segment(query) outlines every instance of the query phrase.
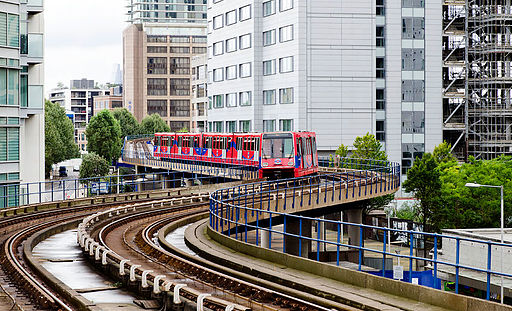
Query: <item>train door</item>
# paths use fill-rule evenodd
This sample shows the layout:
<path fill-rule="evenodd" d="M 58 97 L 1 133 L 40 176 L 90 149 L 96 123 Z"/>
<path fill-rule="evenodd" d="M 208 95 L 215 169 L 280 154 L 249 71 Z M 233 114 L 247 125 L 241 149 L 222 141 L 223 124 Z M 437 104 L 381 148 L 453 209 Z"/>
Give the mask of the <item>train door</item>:
<path fill-rule="evenodd" d="M 243 142 L 244 138 L 242 137 L 237 137 L 236 139 L 237 155 L 237 159 L 239 164 L 243 162 L 243 156 L 242 158 L 243 152 Z"/>
<path fill-rule="evenodd" d="M 203 148 L 207 149 L 206 150 L 205 156 L 206 156 L 208 160 L 211 160 L 212 156 L 212 137 L 210 136 L 203 137 Z"/>
<path fill-rule="evenodd" d="M 261 147 L 260 144 L 261 140 L 260 137 L 254 137 L 254 143 L 253 148 L 254 151 L 253 162 L 259 163 L 260 155 L 260 151 Z"/>
<path fill-rule="evenodd" d="M 212 155 L 214 159 L 214 162 L 220 162 L 220 163 L 224 162 L 225 156 L 225 147 L 223 143 L 223 137 L 213 137 Z"/>
<path fill-rule="evenodd" d="M 236 158 L 237 153 L 235 147 L 235 143 L 234 138 L 233 136 L 229 136 L 228 138 L 227 136 L 226 156 L 227 162 L 232 163 L 233 163 Z"/>
<path fill-rule="evenodd" d="M 295 163 L 295 167 L 299 169 L 303 169 L 303 164 L 304 162 L 302 157 L 303 153 L 302 143 L 302 139 L 301 137 L 297 137 L 296 140 L 296 152 Z"/>

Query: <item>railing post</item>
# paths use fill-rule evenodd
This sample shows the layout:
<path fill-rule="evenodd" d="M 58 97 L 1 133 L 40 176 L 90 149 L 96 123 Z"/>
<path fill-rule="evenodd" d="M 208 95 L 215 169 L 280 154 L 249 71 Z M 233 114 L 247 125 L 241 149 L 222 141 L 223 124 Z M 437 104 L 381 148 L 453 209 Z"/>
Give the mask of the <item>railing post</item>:
<path fill-rule="evenodd" d="M 42 182 L 39 182 L 39 203 L 42 203 L 42 193 L 41 186 Z"/>
<path fill-rule="evenodd" d="M 411 284 L 412 282 L 413 262 L 412 264 L 413 259 L 414 241 L 414 235 L 411 230 L 410 232 L 409 230 L 410 238 L 410 246 L 409 263 L 409 277 Z"/>
<path fill-rule="evenodd" d="M 382 276 L 385 277 L 386 265 L 385 266 L 386 260 L 386 254 L 387 236 L 387 229 L 384 229 L 383 244 L 383 250 L 382 267 Z"/>
<path fill-rule="evenodd" d="M 361 271 L 361 268 L 363 259 L 362 255 L 363 241 L 363 230 L 364 230 L 362 226 L 359 226 L 360 230 L 359 245 L 359 258 L 358 271 Z"/>
<path fill-rule="evenodd" d="M 459 279 L 459 265 L 460 247 L 460 239 L 458 238 L 456 238 L 456 264 L 455 287 L 455 291 L 458 295 Z"/>
<path fill-rule="evenodd" d="M 487 263 L 487 270 L 486 275 L 487 273 L 486 291 L 487 291 L 486 295 L 486 299 L 489 300 L 490 300 L 490 292 L 491 286 L 490 288 L 491 282 L 491 261 L 492 245 L 490 241 L 488 242 L 487 243 L 488 248 Z"/>
<path fill-rule="evenodd" d="M 284 214 L 283 217 L 283 253 L 286 253 L 286 239 L 287 233 L 286 231 L 287 229 L 286 214 Z"/>
<path fill-rule="evenodd" d="M 336 265 L 339 266 L 340 256 L 340 252 L 341 234 L 341 225 L 339 222 L 337 225 L 337 243 L 336 260 Z M 343 221 L 343 219 L 340 220 Z"/>
<path fill-rule="evenodd" d="M 319 255 L 320 253 L 320 235 L 321 227 L 320 223 L 321 221 L 319 218 L 317 221 L 317 261 L 320 261 Z"/>
<path fill-rule="evenodd" d="M 437 288 L 437 241 L 438 243 L 437 233 L 434 233 L 434 288 L 438 289 Z"/>

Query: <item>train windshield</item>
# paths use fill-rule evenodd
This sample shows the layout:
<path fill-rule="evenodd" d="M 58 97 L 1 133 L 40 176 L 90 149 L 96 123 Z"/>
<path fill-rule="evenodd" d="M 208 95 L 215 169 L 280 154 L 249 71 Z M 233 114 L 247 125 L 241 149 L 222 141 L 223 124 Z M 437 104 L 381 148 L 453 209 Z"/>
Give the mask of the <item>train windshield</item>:
<path fill-rule="evenodd" d="M 263 137 L 262 156 L 264 159 L 277 158 L 293 158 L 294 154 L 293 145 L 293 138 L 292 134 L 264 134 Z"/>

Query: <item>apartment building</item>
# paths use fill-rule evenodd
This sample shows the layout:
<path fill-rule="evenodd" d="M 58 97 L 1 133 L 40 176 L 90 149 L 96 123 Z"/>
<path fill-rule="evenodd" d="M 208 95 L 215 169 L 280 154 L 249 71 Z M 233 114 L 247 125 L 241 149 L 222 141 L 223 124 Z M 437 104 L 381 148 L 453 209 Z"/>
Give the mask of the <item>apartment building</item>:
<path fill-rule="evenodd" d="M 200 133 L 205 132 L 207 123 L 207 106 L 208 102 L 207 91 L 207 59 L 206 54 L 191 57 L 191 71 L 192 75 L 191 88 L 191 118 L 192 116 L 191 125 L 191 132 Z"/>
<path fill-rule="evenodd" d="M 88 88 L 89 86 L 94 85 L 94 80 L 89 80 L 90 82 L 83 82 L 88 80 L 82 80 L 74 80 L 70 81 L 70 85 L 72 85 L 76 88 L 66 89 L 56 89 L 49 92 L 49 100 L 54 103 L 57 103 L 66 110 L 66 112 L 71 118 L 74 126 L 75 134 L 75 140 L 81 151 L 86 151 L 87 142 L 85 138 L 85 128 L 94 114 L 94 98 L 98 96 L 103 96 L 110 95 L 110 89 L 104 89 Z"/>
<path fill-rule="evenodd" d="M 101 111 L 106 109 L 111 111 L 117 108 L 122 108 L 123 106 L 122 87 L 118 86 L 119 87 L 114 87 L 109 89 L 109 94 L 96 96 L 93 99 L 93 115 L 97 114 Z"/>
<path fill-rule="evenodd" d="M 25 203 L 26 197 L 15 196 L 23 193 L 24 189 L 19 187 L 19 183 L 35 182 L 44 180 L 44 161 L 45 157 L 44 138 L 44 101 L 43 92 L 44 76 L 43 51 L 44 25 L 43 0 L 25 0 L 23 1 L 0 1 L 0 151 L 0 186 L 0 207 L 12 206 L 21 203 Z"/>
<path fill-rule="evenodd" d="M 123 81 L 124 91 L 123 104 L 135 117 L 139 122 L 148 115 L 158 113 L 167 123 L 173 132 L 184 128 L 191 129 L 191 83 L 192 77 L 190 65 L 191 57 L 206 53 L 206 26 L 197 24 L 168 24 L 161 23 L 148 25 L 144 24 L 131 25 L 123 32 L 124 50 Z"/>
<path fill-rule="evenodd" d="M 159 23 L 195 23 L 204 24 L 206 19 L 206 0 L 198 0 L 174 1 L 171 4 L 169 0 L 126 0 L 127 6 L 127 10 L 128 22 L 132 24 Z"/>
<path fill-rule="evenodd" d="M 356 137 L 369 133 L 375 134 L 384 145 L 391 160 L 403 163 L 405 174 L 415 157 L 432 150 L 442 140 L 441 67 L 441 0 L 428 1 L 416 0 L 390 1 L 379 0 L 317 1 L 295 0 L 257 0 L 223 1 L 210 1 L 208 9 L 208 99 L 208 130 L 214 132 L 311 130 L 317 133 L 320 153 L 334 151 L 340 144 L 351 145 Z"/>

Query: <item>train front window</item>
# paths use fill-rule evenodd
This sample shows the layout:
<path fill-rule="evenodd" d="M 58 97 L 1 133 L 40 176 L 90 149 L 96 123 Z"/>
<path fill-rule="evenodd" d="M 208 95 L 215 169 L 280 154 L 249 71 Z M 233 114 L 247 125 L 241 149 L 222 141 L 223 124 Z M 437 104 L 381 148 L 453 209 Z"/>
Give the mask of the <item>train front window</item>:
<path fill-rule="evenodd" d="M 277 158 L 293 158 L 294 154 L 293 145 L 293 138 L 292 134 L 264 134 L 263 137 L 262 155 L 264 159 Z"/>

